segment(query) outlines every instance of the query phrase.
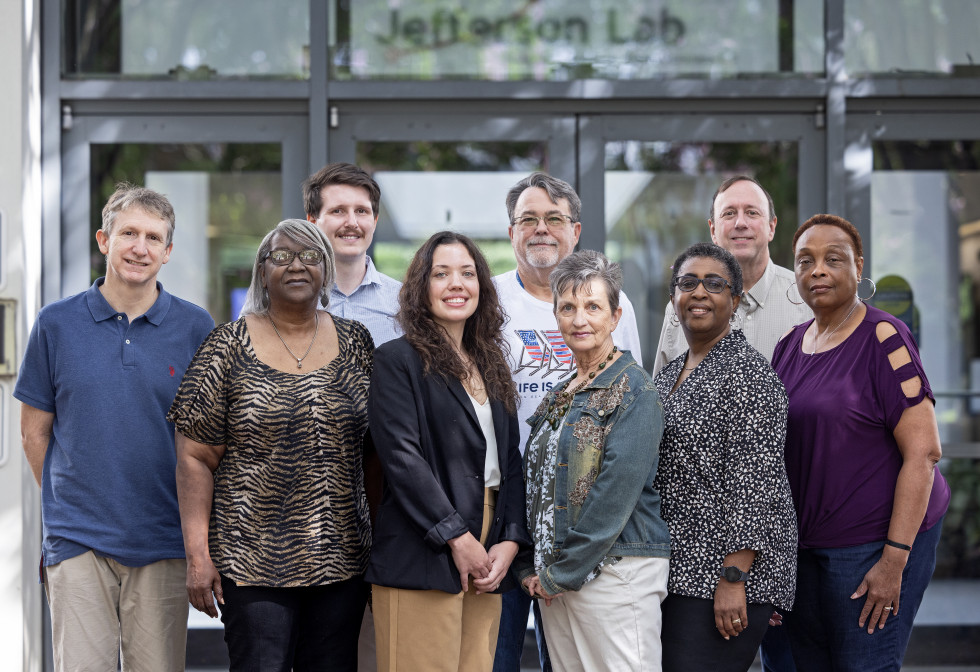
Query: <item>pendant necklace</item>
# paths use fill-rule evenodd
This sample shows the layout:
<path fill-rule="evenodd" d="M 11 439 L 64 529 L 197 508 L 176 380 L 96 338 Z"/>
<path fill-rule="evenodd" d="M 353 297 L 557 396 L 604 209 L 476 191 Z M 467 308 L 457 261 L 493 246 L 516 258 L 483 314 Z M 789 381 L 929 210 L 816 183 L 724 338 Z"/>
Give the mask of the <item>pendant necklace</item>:
<path fill-rule="evenodd" d="M 855 301 L 855 302 L 851 309 L 846 316 L 828 335 L 825 339 L 826 344 L 830 339 L 849 319 L 861 301 Z M 816 354 L 817 346 L 816 322 L 814 320 L 814 343 L 811 355 Z"/>
<path fill-rule="evenodd" d="M 273 319 L 268 315 L 270 321 L 279 339 L 292 357 L 296 360 L 298 369 L 302 369 L 302 362 L 310 353 L 318 332 L 318 311 L 316 311 L 314 315 L 315 319 L 315 329 L 313 337 L 307 350 L 302 357 L 297 357 L 289 347 L 281 335 Z"/>

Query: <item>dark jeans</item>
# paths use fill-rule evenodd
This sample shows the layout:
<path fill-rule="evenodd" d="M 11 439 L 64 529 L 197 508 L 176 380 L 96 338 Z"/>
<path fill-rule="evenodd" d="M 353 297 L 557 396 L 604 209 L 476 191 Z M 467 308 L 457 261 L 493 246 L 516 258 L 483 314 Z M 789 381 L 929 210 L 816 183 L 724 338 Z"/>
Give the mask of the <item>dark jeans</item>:
<path fill-rule="evenodd" d="M 357 671 L 357 643 L 369 588 L 361 577 L 322 586 L 293 588 L 239 587 L 231 579 L 221 576 L 224 604 L 221 608 L 232 672 L 268 672 Z"/>
<path fill-rule="evenodd" d="M 795 672 L 795 666 L 792 655 L 787 626 L 769 627 L 763 639 L 760 651 L 763 672 Z M 785 612 L 781 611 L 785 619 Z"/>
<path fill-rule="evenodd" d="M 535 631 L 542 672 L 551 672 L 551 666 L 540 618 L 540 613 L 537 603 L 519 587 L 502 593 L 502 611 L 496 651 L 494 659 L 493 672 L 520 672 L 529 611 L 533 603 L 535 619 Z"/>
<path fill-rule="evenodd" d="M 869 635 L 866 626 L 860 629 L 858 623 L 866 598 L 850 599 L 865 575 L 881 556 L 884 543 L 876 542 L 853 547 L 825 549 L 800 549 L 798 556 L 797 590 L 794 608 L 786 620 L 796 666 L 800 672 L 818 672 L 824 670 L 843 672 L 899 671 L 911 633 L 914 619 L 935 566 L 936 549 L 941 531 L 942 520 L 932 528 L 917 535 L 902 576 L 899 611 L 888 618 L 884 628 Z"/>
<path fill-rule="evenodd" d="M 663 622 L 661 639 L 663 651 L 663 672 L 686 672 L 708 670 L 715 672 L 744 672 L 751 667 L 768 625 L 769 618 L 773 612 L 772 604 L 747 604 L 748 627 L 736 637 L 725 640 L 715 627 L 714 600 L 669 594 L 661 606 Z"/>

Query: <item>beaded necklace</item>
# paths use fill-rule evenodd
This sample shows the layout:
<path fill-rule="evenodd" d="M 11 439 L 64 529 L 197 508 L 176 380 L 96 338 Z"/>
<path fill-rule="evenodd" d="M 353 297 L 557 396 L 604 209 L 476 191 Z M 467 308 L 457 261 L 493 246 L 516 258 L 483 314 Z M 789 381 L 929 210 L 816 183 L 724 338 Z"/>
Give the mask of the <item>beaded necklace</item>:
<path fill-rule="evenodd" d="M 548 423 L 553 431 L 558 429 L 562 419 L 566 414 L 570 407 L 571 401 L 575 393 L 581 387 L 571 390 L 572 381 L 577 377 L 579 372 L 577 370 L 566 384 L 563 390 L 555 394 L 546 412 L 545 419 Z M 613 351 L 607 356 L 606 360 L 599 364 L 596 371 L 589 373 L 588 380 L 594 379 L 599 371 L 603 370 L 608 363 L 612 360 L 618 351 L 618 347 L 614 346 Z"/>

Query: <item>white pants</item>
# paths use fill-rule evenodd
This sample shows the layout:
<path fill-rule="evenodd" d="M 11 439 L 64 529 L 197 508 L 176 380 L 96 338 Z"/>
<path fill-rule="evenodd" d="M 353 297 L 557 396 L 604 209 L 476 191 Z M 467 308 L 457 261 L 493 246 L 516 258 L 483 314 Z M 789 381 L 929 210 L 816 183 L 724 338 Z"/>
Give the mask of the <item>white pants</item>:
<path fill-rule="evenodd" d="M 624 557 L 619 562 L 603 568 L 600 575 L 577 591 L 567 592 L 556 598 L 550 606 L 540 605 L 549 653 L 555 672 L 568 672 L 604 670 L 611 672 L 630 671 L 661 672 L 661 603 L 667 595 L 668 558 Z"/>
<path fill-rule="evenodd" d="M 188 605 L 186 582 L 186 563 L 184 559 L 163 560 L 141 567 L 128 567 L 90 551 L 45 568 L 45 586 L 52 619 L 54 666 L 57 671 L 97 670 L 104 671 L 116 670 L 121 655 L 123 672 L 172 672 L 185 670 Z"/>

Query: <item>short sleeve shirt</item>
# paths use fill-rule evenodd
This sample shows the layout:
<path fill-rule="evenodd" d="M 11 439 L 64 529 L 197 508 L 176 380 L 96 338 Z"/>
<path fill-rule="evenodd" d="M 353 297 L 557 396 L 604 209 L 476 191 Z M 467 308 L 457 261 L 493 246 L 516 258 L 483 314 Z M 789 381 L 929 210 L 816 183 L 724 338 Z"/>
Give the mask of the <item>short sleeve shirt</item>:
<path fill-rule="evenodd" d="M 839 346 L 811 355 L 802 350 L 802 338 L 810 322 L 799 325 L 777 345 L 772 364 L 783 381 L 789 397 L 786 466 L 799 520 L 801 548 L 832 548 L 854 546 L 886 539 L 892 514 L 897 480 L 903 461 L 893 433 L 905 410 L 933 396 L 914 341 L 906 325 L 886 312 L 869 305 L 863 321 Z M 950 498 L 949 487 L 937 467 L 927 510 L 919 531 L 931 528 L 944 514 Z M 899 369 L 892 368 L 887 355 L 904 345 L 912 361 Z M 922 383 L 917 397 L 906 397 L 901 382 L 917 376 Z M 882 320 L 891 323 L 898 332 L 880 343 L 875 330 Z"/>
<path fill-rule="evenodd" d="M 558 328 L 552 303 L 535 298 L 523 287 L 516 270 L 493 277 L 501 304 L 508 317 L 504 330 L 504 337 L 509 347 L 509 362 L 520 400 L 517 414 L 520 428 L 520 449 L 523 456 L 530 432 L 527 421 L 549 390 L 569 379 L 575 368 L 573 355 L 565 343 Z M 613 333 L 613 340 L 620 350 L 629 351 L 637 363 L 642 361 L 641 348 L 634 309 L 626 295 L 620 292 L 620 302 L 623 312 L 617 328 Z"/>
<path fill-rule="evenodd" d="M 206 310 L 171 295 L 157 282 L 158 298 L 145 314 L 132 320 L 112 308 L 100 291 L 105 278 L 99 278 L 87 291 L 50 304 L 40 311 L 31 333 L 14 392 L 16 398 L 27 405 L 54 414 L 51 441 L 45 457 L 41 486 L 43 531 L 42 544 L 43 565 L 49 566 L 91 550 L 127 566 L 136 567 L 165 559 L 184 558 L 175 477 L 174 426 L 167 421 L 167 411 L 195 351 L 214 325 Z"/>
<path fill-rule="evenodd" d="M 370 546 L 370 525 L 363 483 L 362 442 L 367 426 L 367 398 L 373 346 L 369 332 L 358 323 L 335 317 L 340 353 L 323 368 L 299 374 L 278 371 L 255 357 L 245 319 L 217 327 L 201 347 L 190 366 L 169 414 L 180 433 L 202 444 L 227 446 L 214 476 L 214 493 L 209 529 L 209 551 L 217 571 L 243 586 L 292 587 L 321 585 L 348 579 L 365 572 Z"/>

